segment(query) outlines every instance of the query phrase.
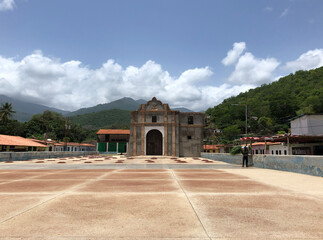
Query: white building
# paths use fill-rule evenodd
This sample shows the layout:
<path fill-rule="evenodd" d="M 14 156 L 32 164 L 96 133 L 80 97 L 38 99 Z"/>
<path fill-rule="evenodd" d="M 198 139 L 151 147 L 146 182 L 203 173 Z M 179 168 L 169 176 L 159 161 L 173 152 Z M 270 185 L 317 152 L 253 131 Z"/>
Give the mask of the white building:
<path fill-rule="evenodd" d="M 292 120 L 291 121 L 291 135 L 319 136 L 323 136 L 323 114 L 316 114 L 311 115 L 307 114 L 302 116 L 296 117 Z"/>

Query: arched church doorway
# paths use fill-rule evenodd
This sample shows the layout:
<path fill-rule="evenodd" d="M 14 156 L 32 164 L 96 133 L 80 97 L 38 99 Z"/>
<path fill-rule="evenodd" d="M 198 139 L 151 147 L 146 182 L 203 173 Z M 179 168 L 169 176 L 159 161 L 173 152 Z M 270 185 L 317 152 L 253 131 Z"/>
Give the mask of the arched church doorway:
<path fill-rule="evenodd" d="M 162 155 L 162 134 L 159 130 L 155 130 L 155 129 L 149 131 L 146 136 L 146 155 Z"/>

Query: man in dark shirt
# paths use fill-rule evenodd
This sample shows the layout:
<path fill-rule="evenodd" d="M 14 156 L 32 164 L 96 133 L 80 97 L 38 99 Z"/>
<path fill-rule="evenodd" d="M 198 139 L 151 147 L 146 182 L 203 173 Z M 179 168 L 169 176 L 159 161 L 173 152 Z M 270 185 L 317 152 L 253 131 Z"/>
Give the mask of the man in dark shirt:
<path fill-rule="evenodd" d="M 246 167 L 248 167 L 248 155 L 249 151 L 248 150 L 248 146 L 247 145 L 243 147 L 242 152 L 243 156 L 242 167 L 244 167 L 244 162 L 246 162 Z"/>

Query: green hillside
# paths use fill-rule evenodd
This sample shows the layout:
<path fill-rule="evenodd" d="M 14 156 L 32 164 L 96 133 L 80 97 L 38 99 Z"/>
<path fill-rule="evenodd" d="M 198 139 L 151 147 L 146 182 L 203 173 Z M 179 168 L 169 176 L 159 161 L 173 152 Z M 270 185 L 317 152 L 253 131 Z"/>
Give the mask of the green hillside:
<path fill-rule="evenodd" d="M 145 100 L 137 100 L 137 101 L 133 99 L 128 97 L 125 97 L 118 100 L 108 103 L 103 104 L 99 104 L 95 106 L 87 108 L 82 108 L 76 111 L 66 114 L 66 116 L 73 116 L 91 113 L 98 112 L 106 110 L 118 109 L 123 110 L 131 111 L 136 110 L 139 108 L 141 102 Z"/>
<path fill-rule="evenodd" d="M 323 67 L 317 69 L 308 71 L 300 71 L 281 78 L 277 81 L 248 91 L 237 96 L 226 99 L 220 104 L 205 111 L 210 117 L 211 127 L 223 130 L 224 133 L 234 132 L 235 134 L 240 133 L 244 133 L 245 129 L 245 103 L 248 107 L 248 132 L 256 134 L 270 134 L 279 131 L 288 131 L 289 123 L 288 119 L 295 116 L 306 113 L 323 113 Z"/>
<path fill-rule="evenodd" d="M 69 117 L 70 121 L 73 123 L 81 125 L 84 128 L 92 130 L 96 130 L 102 128 L 114 128 L 129 129 L 130 123 L 130 112 L 125 110 L 115 109 L 111 109 L 113 110 L 106 110 L 98 112 L 85 114 L 74 116 Z"/>

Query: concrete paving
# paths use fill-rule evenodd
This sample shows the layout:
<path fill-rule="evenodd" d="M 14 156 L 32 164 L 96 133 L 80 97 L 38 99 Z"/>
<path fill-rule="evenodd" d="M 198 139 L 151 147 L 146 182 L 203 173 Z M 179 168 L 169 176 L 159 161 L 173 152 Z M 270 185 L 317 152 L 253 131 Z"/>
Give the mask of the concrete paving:
<path fill-rule="evenodd" d="M 49 165 L 46 160 L 35 160 L 26 162 L 0 163 L 0 239 L 146 239 L 192 239 L 196 240 L 203 239 L 323 239 L 323 178 L 293 173 L 265 169 L 245 168 L 220 162 L 205 163 L 202 158 L 196 159 L 175 159 L 186 163 L 176 163 L 174 159 L 162 157 L 153 158 L 154 163 L 146 163 L 147 157 L 139 157 L 131 159 L 124 159 L 123 163 L 112 163 L 113 169 L 106 169 L 107 163 L 95 164 L 96 169 L 90 169 L 94 165 L 83 163 L 90 160 L 73 161 L 77 158 L 67 158 L 62 170 L 54 167 L 64 165 L 56 163 L 62 159 L 56 159 Z M 104 162 L 106 157 L 98 156 L 90 161 Z M 150 166 L 164 166 L 160 169 L 154 169 Z M 116 156 L 113 161 L 119 161 L 121 156 Z M 186 166 L 184 170 L 175 166 Z M 124 168 L 131 165 L 131 169 Z M 37 164 L 36 161 L 45 161 Z"/>

